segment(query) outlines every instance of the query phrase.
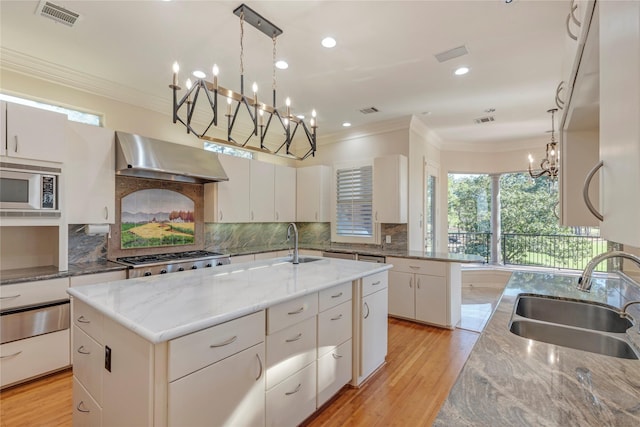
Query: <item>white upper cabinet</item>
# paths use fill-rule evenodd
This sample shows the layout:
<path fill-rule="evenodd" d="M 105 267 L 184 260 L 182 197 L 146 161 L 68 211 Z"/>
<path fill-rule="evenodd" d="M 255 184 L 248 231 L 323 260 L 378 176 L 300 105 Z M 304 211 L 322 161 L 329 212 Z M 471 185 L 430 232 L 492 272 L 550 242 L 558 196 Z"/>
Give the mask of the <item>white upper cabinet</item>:
<path fill-rule="evenodd" d="M 115 134 L 113 130 L 74 122 L 69 122 L 66 129 L 66 155 L 64 161 L 64 179 L 67 222 L 73 224 L 114 223 L 115 219 Z"/>
<path fill-rule="evenodd" d="M 296 169 L 291 167 L 275 165 L 275 186 L 274 190 L 275 222 L 294 222 L 296 219 Z"/>
<path fill-rule="evenodd" d="M 296 169 L 297 175 L 297 187 L 296 191 L 297 195 L 296 202 L 297 206 L 296 215 L 296 220 L 300 222 L 329 222 L 331 217 L 330 214 L 330 189 L 332 168 L 328 166 L 320 165 L 305 167 Z"/>
<path fill-rule="evenodd" d="M 10 157 L 63 163 L 65 155 L 64 144 L 67 116 L 63 114 L 17 104 L 3 102 L 2 117 L 3 123 L 2 127 L 3 132 L 1 154 Z"/>
<path fill-rule="evenodd" d="M 251 173 L 251 160 L 233 156 L 219 155 L 219 159 L 229 179 L 228 181 L 222 181 L 215 184 L 206 184 L 205 197 L 205 222 L 217 222 L 226 223 L 249 222 L 251 209 L 250 201 Z M 217 186 L 217 200 L 212 197 L 211 192 L 215 187 L 213 186 Z"/>
<path fill-rule="evenodd" d="M 250 176 L 250 221 L 255 222 L 273 222 L 275 218 L 274 201 L 274 192 L 275 166 L 270 163 L 255 161 L 251 161 Z"/>
<path fill-rule="evenodd" d="M 403 154 L 374 158 L 373 179 L 373 205 L 374 221 L 380 223 L 393 223 L 398 224 L 407 222 L 408 168 L 407 158 Z"/>

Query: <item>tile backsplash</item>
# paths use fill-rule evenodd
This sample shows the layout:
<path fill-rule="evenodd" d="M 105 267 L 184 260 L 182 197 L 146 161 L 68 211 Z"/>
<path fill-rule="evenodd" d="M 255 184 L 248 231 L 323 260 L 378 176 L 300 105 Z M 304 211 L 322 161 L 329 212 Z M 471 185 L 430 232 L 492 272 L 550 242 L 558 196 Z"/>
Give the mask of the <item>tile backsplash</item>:
<path fill-rule="evenodd" d="M 75 264 L 88 262 L 107 261 L 107 235 L 87 235 L 84 230 L 84 224 L 68 224 L 68 264 Z"/>

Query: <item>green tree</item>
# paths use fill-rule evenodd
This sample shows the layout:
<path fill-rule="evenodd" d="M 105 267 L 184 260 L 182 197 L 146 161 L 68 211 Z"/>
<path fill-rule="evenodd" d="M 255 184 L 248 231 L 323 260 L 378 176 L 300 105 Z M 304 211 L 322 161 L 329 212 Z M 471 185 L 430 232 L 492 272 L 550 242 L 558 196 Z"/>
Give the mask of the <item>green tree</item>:
<path fill-rule="evenodd" d="M 450 174 L 448 182 L 448 221 L 450 230 L 456 230 L 460 232 L 490 232 L 491 193 L 490 190 L 490 179 L 488 175 L 468 175 Z"/>

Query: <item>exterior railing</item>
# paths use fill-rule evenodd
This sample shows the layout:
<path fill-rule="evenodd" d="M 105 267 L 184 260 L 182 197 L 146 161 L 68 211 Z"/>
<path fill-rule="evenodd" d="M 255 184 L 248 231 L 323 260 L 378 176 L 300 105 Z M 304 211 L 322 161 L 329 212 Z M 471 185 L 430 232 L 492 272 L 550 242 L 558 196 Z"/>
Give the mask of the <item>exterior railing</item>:
<path fill-rule="evenodd" d="M 448 249 L 449 253 L 453 253 L 479 255 L 484 258 L 486 263 L 489 263 L 491 256 L 491 233 L 485 232 L 463 232 L 451 233 L 448 233 Z"/>

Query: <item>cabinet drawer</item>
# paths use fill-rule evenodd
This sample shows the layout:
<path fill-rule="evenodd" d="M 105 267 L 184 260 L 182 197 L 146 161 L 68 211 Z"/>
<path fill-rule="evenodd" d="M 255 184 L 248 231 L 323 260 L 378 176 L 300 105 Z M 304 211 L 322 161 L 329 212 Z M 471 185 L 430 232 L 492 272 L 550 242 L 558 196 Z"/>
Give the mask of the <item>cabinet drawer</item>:
<path fill-rule="evenodd" d="M 73 346 L 71 354 L 74 376 L 94 398 L 98 404 L 102 404 L 102 375 L 104 363 L 104 348 L 85 333 L 78 327 L 73 325 Z"/>
<path fill-rule="evenodd" d="M 388 287 L 388 274 L 385 270 L 385 272 L 379 273 L 370 276 L 362 277 L 362 296 L 365 296 L 384 288 Z"/>
<path fill-rule="evenodd" d="M 319 292 L 319 312 L 322 312 L 332 307 L 334 307 L 344 302 L 352 299 L 352 282 L 347 282 L 342 284 Z"/>
<path fill-rule="evenodd" d="M 387 262 L 394 265 L 393 270 L 402 272 L 415 273 L 437 276 L 446 276 L 447 266 L 447 262 L 419 260 L 404 258 L 387 258 Z"/>
<path fill-rule="evenodd" d="M 0 286 L 0 309 L 4 310 L 10 308 L 26 306 L 61 300 L 68 300 L 70 296 L 66 293 L 69 283 L 69 278 L 58 278 L 56 279 L 27 282 Z"/>
<path fill-rule="evenodd" d="M 112 281 L 123 280 L 127 278 L 126 270 L 119 270 L 117 271 L 113 271 L 101 273 L 76 276 L 69 277 L 71 287 L 87 285 L 91 284 L 102 283 Z"/>
<path fill-rule="evenodd" d="M 102 416 L 100 407 L 90 394 L 74 376 L 73 381 L 73 413 L 72 417 L 73 427 L 100 427 L 102 424 Z"/>
<path fill-rule="evenodd" d="M 341 388 L 351 380 L 352 376 L 352 341 L 348 340 L 317 360 L 317 407 L 319 408 L 341 389 Z"/>
<path fill-rule="evenodd" d="M 271 334 L 308 318 L 317 314 L 318 310 L 318 293 L 312 293 L 280 304 L 270 308 L 267 311 L 267 334 Z"/>
<path fill-rule="evenodd" d="M 271 388 L 282 381 L 290 375 L 301 369 L 316 359 L 316 317 L 314 316 L 300 323 L 291 326 L 272 335 L 266 336 L 267 348 L 266 352 L 267 366 L 266 385 L 267 389 Z"/>
<path fill-rule="evenodd" d="M 313 363 L 290 377 L 286 380 L 266 393 L 266 425 L 270 427 L 293 427 L 298 425 L 316 410 L 316 365 L 315 361 Z"/>
<path fill-rule="evenodd" d="M 80 328 L 88 335 L 100 344 L 103 344 L 103 315 L 92 307 L 75 298 L 73 301 L 73 324 Z"/>
<path fill-rule="evenodd" d="M 318 356 L 321 356 L 334 349 L 339 345 L 352 337 L 352 304 L 350 300 L 337 306 L 318 315 Z"/>
<path fill-rule="evenodd" d="M 256 313 L 246 316 L 197 332 L 169 341 L 169 357 L 168 380 L 173 381 L 195 371 L 264 341 L 264 327 L 265 315 L 264 310 Z"/>
<path fill-rule="evenodd" d="M 55 332 L 0 345 L 0 388 L 69 366 L 69 329 Z"/>

